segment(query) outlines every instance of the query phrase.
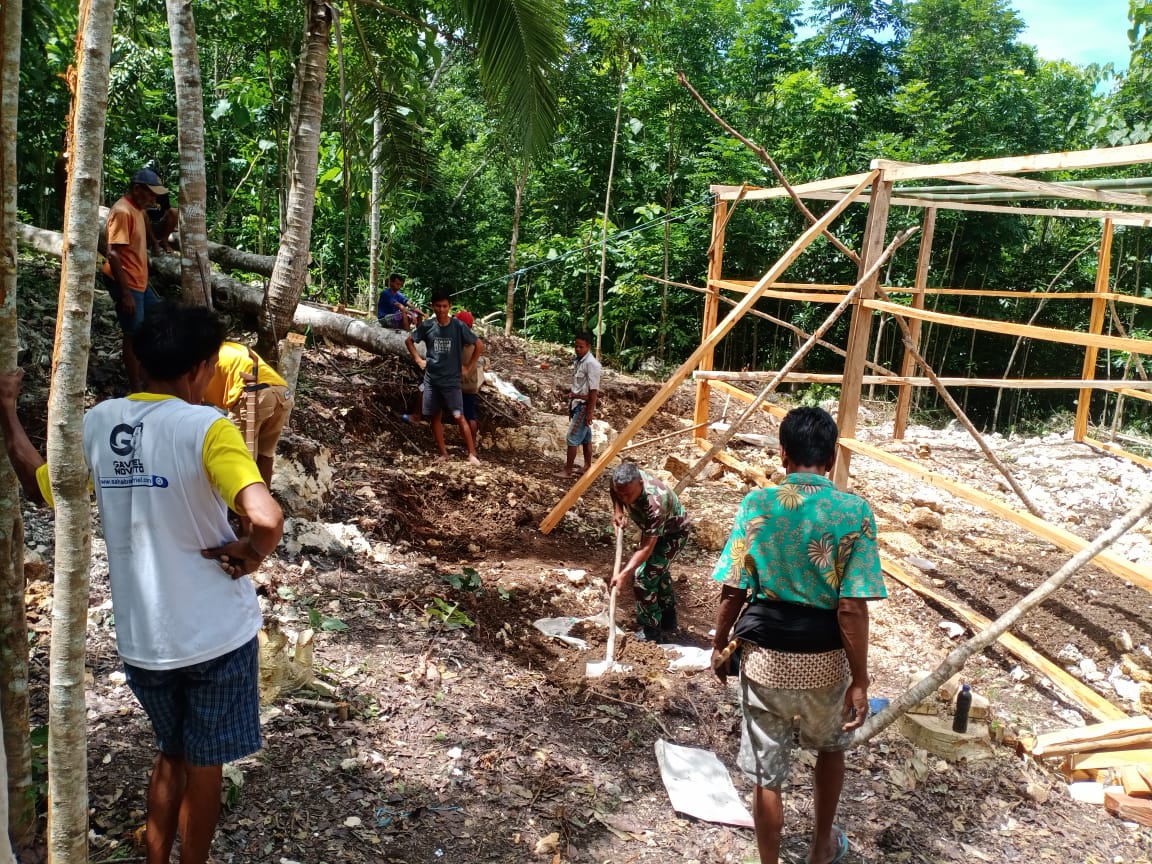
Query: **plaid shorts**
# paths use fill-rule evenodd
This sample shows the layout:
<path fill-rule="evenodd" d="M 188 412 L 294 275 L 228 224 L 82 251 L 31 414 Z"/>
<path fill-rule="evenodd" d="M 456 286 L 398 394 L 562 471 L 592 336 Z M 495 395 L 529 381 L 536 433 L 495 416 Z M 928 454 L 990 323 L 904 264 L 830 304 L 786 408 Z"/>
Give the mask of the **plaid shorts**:
<path fill-rule="evenodd" d="M 225 764 L 256 752 L 262 747 L 259 719 L 258 660 L 258 640 L 254 637 L 250 642 L 217 658 L 177 669 L 151 671 L 124 663 L 127 682 L 151 721 L 159 750 L 167 756 L 183 756 L 191 765 L 204 766 Z"/>
<path fill-rule="evenodd" d="M 737 764 L 746 777 L 758 786 L 775 789 L 781 788 L 787 780 L 790 772 L 791 753 L 797 736 L 802 747 L 819 751 L 842 751 L 850 746 L 852 734 L 843 732 L 843 702 L 849 683 L 849 677 L 831 686 L 808 689 L 788 689 L 765 687 L 752 682 L 741 668 L 740 687 L 742 709 L 741 740 Z"/>
<path fill-rule="evenodd" d="M 583 401 L 573 402 L 570 408 L 570 423 L 566 435 L 566 445 L 574 447 L 581 446 L 585 444 L 590 444 L 592 440 L 592 434 L 590 426 L 586 421 L 587 415 L 587 403 Z"/>

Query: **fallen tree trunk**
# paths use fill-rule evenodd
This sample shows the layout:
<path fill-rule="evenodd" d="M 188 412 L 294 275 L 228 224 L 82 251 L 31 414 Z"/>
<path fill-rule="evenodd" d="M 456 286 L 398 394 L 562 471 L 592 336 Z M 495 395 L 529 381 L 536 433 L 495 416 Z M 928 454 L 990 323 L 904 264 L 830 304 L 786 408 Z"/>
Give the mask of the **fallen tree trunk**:
<path fill-rule="evenodd" d="M 255 254 L 213 242 L 208 242 L 208 253 L 210 261 L 229 271 L 247 272 L 270 277 L 275 261 L 275 256 Z M 42 253 L 59 257 L 60 233 L 22 223 L 17 223 L 18 240 L 21 244 Z M 98 241 L 98 249 L 102 254 L 106 251 L 104 228 L 109 208 L 100 207 L 100 235 Z M 179 243 L 177 239 L 172 245 L 179 250 Z"/>
<path fill-rule="evenodd" d="M 382 328 L 374 321 L 355 318 L 301 303 L 294 314 L 293 326 L 299 329 L 310 328 L 314 333 L 341 344 L 356 347 L 381 356 L 393 355 L 408 356 L 406 345 L 407 332 Z M 220 308 L 259 312 L 263 304 L 264 289 L 213 271 L 211 282 L 214 302 Z M 20 243 L 39 252 L 59 258 L 61 254 L 61 237 L 60 233 L 24 224 L 18 224 L 18 238 Z M 180 285 L 180 266 L 178 257 L 161 255 L 153 258 L 150 263 L 152 274 L 163 284 Z"/>

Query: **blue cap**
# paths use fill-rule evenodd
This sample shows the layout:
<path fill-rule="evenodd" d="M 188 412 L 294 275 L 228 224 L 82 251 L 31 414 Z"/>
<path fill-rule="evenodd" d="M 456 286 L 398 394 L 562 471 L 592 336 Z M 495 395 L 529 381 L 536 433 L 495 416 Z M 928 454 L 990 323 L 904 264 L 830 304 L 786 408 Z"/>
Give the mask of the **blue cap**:
<path fill-rule="evenodd" d="M 168 188 L 163 185 L 158 175 L 153 170 L 146 168 L 142 168 L 132 175 L 130 182 L 134 185 L 139 184 L 147 186 L 157 195 L 169 194 Z"/>

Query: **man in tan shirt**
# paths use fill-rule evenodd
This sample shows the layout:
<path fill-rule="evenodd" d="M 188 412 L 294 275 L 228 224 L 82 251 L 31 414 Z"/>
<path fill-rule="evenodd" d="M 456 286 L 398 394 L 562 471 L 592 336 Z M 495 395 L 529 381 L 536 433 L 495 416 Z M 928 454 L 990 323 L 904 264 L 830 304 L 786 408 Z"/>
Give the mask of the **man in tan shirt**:
<path fill-rule="evenodd" d="M 142 384 L 140 370 L 133 347 L 132 337 L 142 321 L 146 310 L 161 300 L 148 282 L 148 209 L 155 205 L 158 196 L 169 193 L 155 172 L 145 167 L 132 175 L 128 192 L 113 205 L 109 213 L 106 229 L 107 251 L 102 280 L 115 305 L 123 336 L 123 354 L 130 392 L 139 392 Z"/>

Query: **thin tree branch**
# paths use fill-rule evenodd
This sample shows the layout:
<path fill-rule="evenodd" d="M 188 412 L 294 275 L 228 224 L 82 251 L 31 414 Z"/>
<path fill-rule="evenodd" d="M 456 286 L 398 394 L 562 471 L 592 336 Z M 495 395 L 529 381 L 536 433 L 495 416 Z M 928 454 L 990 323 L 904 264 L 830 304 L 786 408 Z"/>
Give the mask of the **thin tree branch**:
<path fill-rule="evenodd" d="M 816 224 L 817 218 L 805 205 L 789 183 L 770 154 L 762 147 L 740 133 L 718 115 L 695 89 L 682 71 L 677 73 L 679 83 L 686 88 L 706 112 L 726 131 L 754 152 L 769 167 L 789 196 L 811 224 Z M 832 244 L 858 265 L 861 261 L 860 256 L 841 241 L 828 229 L 822 233 Z"/>

